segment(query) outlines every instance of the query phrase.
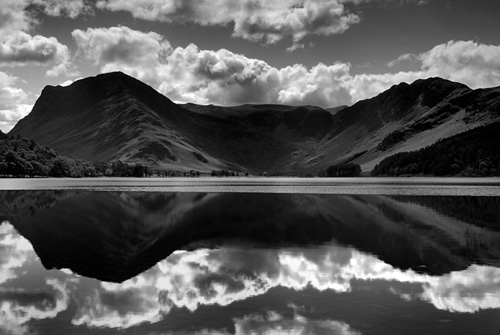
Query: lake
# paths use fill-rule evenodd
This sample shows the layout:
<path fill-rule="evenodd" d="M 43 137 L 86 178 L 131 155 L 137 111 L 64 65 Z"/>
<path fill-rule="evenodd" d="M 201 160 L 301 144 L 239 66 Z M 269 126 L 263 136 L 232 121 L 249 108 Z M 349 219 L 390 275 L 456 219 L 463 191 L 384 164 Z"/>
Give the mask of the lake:
<path fill-rule="evenodd" d="M 500 179 L 390 178 L 314 179 L 284 178 L 255 178 L 143 179 L 103 178 L 97 179 L 0 179 L 0 334 L 13 334 L 366 334 L 497 334 L 500 324 Z"/>

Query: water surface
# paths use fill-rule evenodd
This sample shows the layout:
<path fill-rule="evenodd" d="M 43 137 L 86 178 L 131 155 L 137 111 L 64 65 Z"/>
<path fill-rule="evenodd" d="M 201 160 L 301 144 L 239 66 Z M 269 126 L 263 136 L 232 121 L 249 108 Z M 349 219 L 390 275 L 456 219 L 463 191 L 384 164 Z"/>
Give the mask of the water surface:
<path fill-rule="evenodd" d="M 170 186 L 161 185 L 163 192 L 143 192 L 150 189 L 132 185 L 121 186 L 93 185 L 78 189 L 55 187 L 49 189 L 0 191 L 0 252 L 0 334 L 267 334 L 271 333 L 322 334 L 495 334 L 500 324 L 500 196 L 455 196 L 411 194 L 338 194 L 278 192 L 168 192 Z M 498 188 L 494 182 L 464 186 Z M 343 187 L 350 183 L 332 181 Z M 303 186 L 312 190 L 313 184 Z"/>
<path fill-rule="evenodd" d="M 421 178 L 417 177 L 407 178 L 306 178 L 243 178 L 83 178 L 79 179 L 69 178 L 40 178 L 6 179 L 0 180 L 0 190 L 65 189 L 73 189 L 103 191 L 139 191 L 162 192 L 217 192 L 250 193 L 285 193 L 318 194 L 346 194 L 411 195 L 445 195 L 454 196 L 458 195 L 479 196 L 500 196 L 500 178 Z"/>

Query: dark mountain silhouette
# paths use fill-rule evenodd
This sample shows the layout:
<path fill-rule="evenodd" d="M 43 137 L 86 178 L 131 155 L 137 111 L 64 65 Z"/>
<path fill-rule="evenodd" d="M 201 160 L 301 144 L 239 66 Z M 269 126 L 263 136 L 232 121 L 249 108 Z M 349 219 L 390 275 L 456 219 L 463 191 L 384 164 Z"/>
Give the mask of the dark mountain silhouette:
<path fill-rule="evenodd" d="M 0 140 L 5 139 L 6 138 L 6 134 L 4 134 L 0 129 Z"/>
<path fill-rule="evenodd" d="M 194 169 L 208 172 L 214 169 L 224 169 L 257 172 L 303 173 L 324 170 L 330 165 L 351 162 L 360 164 L 364 170 L 370 170 L 384 158 L 398 152 L 419 149 L 449 136 L 500 119 L 500 88 L 472 90 L 463 85 L 438 78 L 419 80 L 411 84 L 399 84 L 371 99 L 361 101 L 350 107 L 342 107 L 325 110 L 315 106 L 246 105 L 230 107 L 202 106 L 193 104 L 177 105 L 147 85 L 120 72 L 114 72 L 80 80 L 67 87 L 46 87 L 29 115 L 17 123 L 11 133 L 34 139 L 42 145 L 54 148 L 59 154 L 104 162 L 119 160 L 170 169 Z"/>

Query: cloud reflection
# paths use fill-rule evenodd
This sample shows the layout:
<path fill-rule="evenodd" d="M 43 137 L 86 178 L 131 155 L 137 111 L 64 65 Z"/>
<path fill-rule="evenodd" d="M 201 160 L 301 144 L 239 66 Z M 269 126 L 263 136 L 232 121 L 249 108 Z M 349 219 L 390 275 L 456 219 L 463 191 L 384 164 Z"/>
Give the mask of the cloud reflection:
<path fill-rule="evenodd" d="M 65 284 L 55 279 L 46 279 L 47 288 L 33 292 L 14 290 L 4 290 L 0 291 L 0 330 L 4 331 L 8 334 L 25 334 L 30 332 L 27 323 L 32 320 L 36 320 L 54 318 L 61 312 L 67 309 L 69 301 L 69 296 Z"/>
<path fill-rule="evenodd" d="M 311 334 L 352 335 L 359 335 L 360 333 L 355 331 L 347 324 L 342 322 L 331 320 L 312 320 L 298 314 L 295 314 L 293 318 L 287 318 L 276 312 L 270 312 L 264 316 L 257 314 L 234 319 L 235 325 L 235 335 L 252 334 L 264 334 L 268 335 L 277 334 L 288 334 L 292 335 L 307 334 Z"/>
<path fill-rule="evenodd" d="M 16 271 L 24 265 L 28 260 L 29 256 L 35 255 L 34 254 L 32 247 L 28 240 L 18 234 L 14 227 L 6 221 L 5 221 L 0 224 L 0 284 L 4 283 L 17 277 Z"/>
<path fill-rule="evenodd" d="M 26 334 L 30 333 L 28 321 L 54 318 L 61 312 L 67 309 L 69 302 L 69 291 L 65 282 L 52 278 L 46 278 L 34 288 L 17 288 L 17 280 L 34 275 L 29 266 L 37 257 L 29 241 L 20 235 L 9 222 L 5 221 L 0 225 L 0 333 L 13 334 Z"/>
<path fill-rule="evenodd" d="M 418 299 L 428 302 L 438 309 L 458 313 L 473 313 L 486 309 L 500 309 L 500 269 L 496 267 L 473 265 L 465 270 L 452 272 L 441 276 L 434 276 L 396 268 L 372 255 L 364 253 L 352 248 L 333 245 L 311 248 L 261 249 L 246 249 L 227 247 L 216 249 L 198 249 L 191 251 L 177 251 L 145 272 L 120 284 L 101 282 L 82 277 L 77 277 L 70 271 L 57 271 L 57 279 L 41 277 L 36 289 L 22 287 L 23 277 L 36 278 L 37 274 L 32 266 L 26 266 L 37 258 L 28 241 L 19 235 L 10 224 L 4 222 L 0 227 L 0 263 L 0 330 L 10 334 L 25 334 L 29 332 L 28 321 L 53 318 L 66 309 L 73 298 L 76 310 L 72 320 L 73 325 L 91 327 L 125 329 L 145 323 L 156 323 L 162 320 L 175 308 L 184 308 L 194 313 L 199 307 L 212 305 L 227 306 L 235 302 L 266 294 L 271 288 L 282 287 L 297 291 L 312 288 L 321 291 L 349 292 L 355 289 L 354 281 L 384 281 L 390 283 L 411 283 L 420 287 L 420 292 L 405 291 L 405 287 L 388 291 L 408 301 Z M 292 334 L 315 333 L 355 334 L 347 325 L 339 321 L 307 319 L 294 310 L 294 318 L 277 313 L 253 314 L 233 319 L 236 334 L 251 332 L 269 334 L 283 332 Z"/>
<path fill-rule="evenodd" d="M 438 277 L 418 273 L 412 270 L 400 270 L 370 255 L 348 248 L 336 246 L 329 246 L 313 249 L 267 250 L 215 249 L 202 249 L 176 252 L 153 268 L 134 278 L 120 284 L 102 283 L 100 287 L 78 312 L 72 323 L 79 325 L 84 324 L 90 327 L 126 328 L 145 322 L 153 323 L 162 319 L 173 307 L 186 308 L 193 312 L 203 305 L 214 305 L 227 306 L 234 302 L 265 294 L 272 288 L 280 286 L 298 291 L 311 287 L 319 291 L 332 290 L 338 292 L 348 292 L 352 290 L 352 280 L 368 281 L 379 280 L 392 282 L 415 283 L 421 285 L 422 293 L 416 297 L 428 302 L 437 308 L 453 312 L 470 313 L 489 308 L 500 308 L 500 269 L 492 267 L 475 265 L 465 270 Z M 398 295 L 408 297 L 408 292 L 392 292 Z M 297 324 L 297 319 L 290 323 Z"/>
<path fill-rule="evenodd" d="M 436 308 L 452 312 L 471 313 L 477 312 L 484 309 L 496 309 L 500 308 L 500 269 L 492 267 L 474 265 L 463 271 L 454 272 L 440 277 L 430 278 L 424 287 L 424 291 L 421 298 L 433 304 Z"/>

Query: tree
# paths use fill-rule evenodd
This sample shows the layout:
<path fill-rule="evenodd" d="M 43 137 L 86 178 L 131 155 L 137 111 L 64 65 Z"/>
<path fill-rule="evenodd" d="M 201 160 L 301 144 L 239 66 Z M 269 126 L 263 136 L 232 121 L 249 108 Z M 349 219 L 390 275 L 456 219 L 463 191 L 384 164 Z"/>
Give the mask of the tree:
<path fill-rule="evenodd" d="M 360 176 L 361 172 L 361 168 L 359 164 L 349 163 L 345 164 L 340 164 L 329 166 L 326 170 L 326 176 L 329 177 L 356 177 Z"/>

